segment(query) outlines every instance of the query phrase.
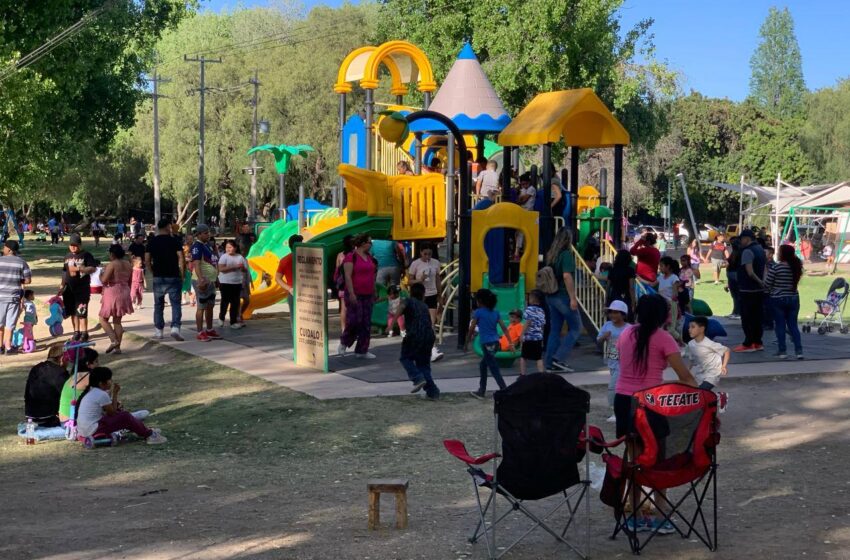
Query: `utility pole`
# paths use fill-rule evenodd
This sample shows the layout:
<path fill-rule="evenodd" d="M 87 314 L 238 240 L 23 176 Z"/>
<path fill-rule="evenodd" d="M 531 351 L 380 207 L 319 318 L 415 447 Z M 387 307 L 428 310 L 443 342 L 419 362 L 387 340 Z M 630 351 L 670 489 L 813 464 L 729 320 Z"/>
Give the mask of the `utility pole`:
<path fill-rule="evenodd" d="M 208 59 L 203 56 L 190 58 L 184 54 L 184 62 L 198 62 L 200 65 L 200 85 L 197 90 L 200 94 L 199 127 L 199 147 L 198 188 L 198 211 L 197 224 L 203 224 L 205 220 L 204 210 L 205 202 L 205 179 L 204 175 L 205 135 L 205 93 L 207 89 L 205 85 L 205 63 L 222 63 L 221 58 L 213 59 Z"/>
<path fill-rule="evenodd" d="M 258 139 L 258 98 L 260 82 L 258 80 L 258 70 L 255 68 L 253 78 L 249 81 L 253 86 L 253 96 L 252 105 L 253 109 L 252 132 L 252 147 L 256 147 Z M 250 180 L 250 220 L 252 223 L 256 221 L 257 211 L 257 167 L 256 154 L 252 154 Z"/>
<path fill-rule="evenodd" d="M 154 70 L 153 77 L 145 80 L 153 84 L 153 92 L 152 96 L 153 102 L 153 175 L 154 197 L 154 221 L 157 225 L 161 217 L 161 193 L 160 170 L 159 133 L 158 106 L 158 101 L 160 97 L 165 98 L 168 96 L 160 95 L 158 87 L 159 83 L 166 83 L 172 81 L 161 76 Z"/>

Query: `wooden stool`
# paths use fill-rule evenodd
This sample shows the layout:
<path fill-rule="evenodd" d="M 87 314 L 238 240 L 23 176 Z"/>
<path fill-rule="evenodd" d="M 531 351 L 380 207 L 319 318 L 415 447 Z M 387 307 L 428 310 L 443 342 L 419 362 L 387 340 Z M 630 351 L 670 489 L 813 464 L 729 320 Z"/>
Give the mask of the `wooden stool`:
<path fill-rule="evenodd" d="M 378 530 L 380 523 L 380 497 L 381 493 L 391 493 L 395 494 L 396 506 L 396 528 L 401 529 L 407 528 L 407 499 L 406 492 L 409 485 L 409 480 L 405 479 L 375 479 L 367 481 L 367 486 L 369 495 L 368 528 L 371 530 Z"/>

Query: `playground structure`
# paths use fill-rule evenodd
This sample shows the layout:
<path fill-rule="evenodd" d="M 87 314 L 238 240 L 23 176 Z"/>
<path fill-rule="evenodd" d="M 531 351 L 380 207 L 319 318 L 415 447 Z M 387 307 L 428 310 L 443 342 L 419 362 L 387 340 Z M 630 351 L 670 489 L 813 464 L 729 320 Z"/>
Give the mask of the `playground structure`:
<path fill-rule="evenodd" d="M 340 210 L 317 214 L 300 227 L 295 221 L 273 223 L 262 232 L 248 259 L 255 277 L 249 313 L 282 300 L 287 293 L 271 281 L 280 259 L 288 253 L 287 238 L 299 232 L 310 242 L 324 245 L 329 257 L 341 250 L 344 236 L 364 232 L 378 239 L 442 241 L 445 247 L 444 294 L 448 301 L 439 325 L 442 334 L 448 311 L 457 310 L 458 340 L 462 343 L 469 320 L 471 291 L 487 285 L 498 293 L 508 307 L 523 309 L 527 292 L 534 288 L 539 254 L 547 249 L 558 223 L 546 203 L 539 213 L 510 202 L 489 203 L 473 211 L 467 156 L 498 158 L 501 162 L 501 200 L 511 200 L 511 171 L 519 169 L 519 146 L 543 145 L 543 173 L 531 166 L 533 182 L 542 175 L 543 200 L 549 200 L 552 186 L 551 144 L 563 140 L 571 149 L 571 168 L 564 181 L 570 184 L 569 213 L 561 223 L 575 231 L 576 290 L 587 328 L 597 330 L 604 321 L 605 291 L 581 256 L 589 239 L 597 235 L 603 248 L 608 237 L 618 238 L 620 225 L 606 204 L 607 187 L 578 186 L 578 159 L 581 148 L 614 147 L 614 207 L 621 207 L 622 148 L 629 143 L 629 135 L 590 88 L 540 94 L 511 121 L 469 45 L 464 45 L 439 91 L 428 59 L 420 49 L 404 41 L 392 41 L 379 46 L 356 49 L 343 60 L 333 90 L 339 95 L 340 181 L 335 198 Z M 493 280 L 509 267 L 503 247 L 487 248 L 486 238 L 507 229 L 521 231 L 527 243 L 518 264 L 518 278 L 510 285 Z M 375 91 L 379 84 L 378 67 L 387 69 L 395 104 L 383 104 L 391 113 L 376 114 Z M 347 99 L 357 81 L 366 94 L 364 116 L 347 114 Z M 381 129 L 397 128 L 382 119 L 400 120 L 408 133 L 402 138 L 382 138 Z M 412 86 L 423 94 L 425 111 L 404 104 L 404 96 Z M 398 162 L 409 162 L 415 175 L 396 175 Z M 423 166 L 446 170 L 445 174 L 423 172 Z M 497 136 L 498 144 L 486 137 Z"/>

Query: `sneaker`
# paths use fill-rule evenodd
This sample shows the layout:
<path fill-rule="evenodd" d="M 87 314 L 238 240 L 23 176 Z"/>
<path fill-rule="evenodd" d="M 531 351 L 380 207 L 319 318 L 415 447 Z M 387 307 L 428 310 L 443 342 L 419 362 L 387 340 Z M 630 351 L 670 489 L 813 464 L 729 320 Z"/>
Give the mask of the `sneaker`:
<path fill-rule="evenodd" d="M 470 392 L 470 395 L 482 401 L 485 397 L 485 392 L 483 391 L 474 391 Z"/>
<path fill-rule="evenodd" d="M 162 340 L 163 338 L 163 330 L 161 329 L 155 329 L 155 332 L 153 336 L 153 339 L 158 340 Z"/>
<path fill-rule="evenodd" d="M 234 323 L 230 325 L 230 329 L 234 330 L 238 330 L 244 327 L 244 324 L 242 323 Z"/>
<path fill-rule="evenodd" d="M 181 336 L 180 331 L 178 328 L 172 328 L 171 331 L 170 336 L 176 341 L 181 342 L 185 339 Z"/>
<path fill-rule="evenodd" d="M 88 342 L 89 340 L 89 335 L 88 331 L 85 331 L 80 334 L 80 339 L 78 339 L 82 342 Z"/>
<path fill-rule="evenodd" d="M 418 392 L 426 385 L 426 381 L 422 381 L 416 382 L 410 392 L 413 394 Z"/>
<path fill-rule="evenodd" d="M 75 342 L 79 342 L 81 339 L 81 334 L 79 331 L 75 331 L 73 336 L 72 339 Z"/>
<path fill-rule="evenodd" d="M 206 332 L 207 331 L 200 331 L 202 332 L 198 333 L 196 337 L 198 341 L 207 342 L 211 340 Z"/>
<path fill-rule="evenodd" d="M 337 348 L 337 355 L 343 358 L 346 354 L 347 349 L 345 345 L 341 343 L 340 343 Z"/>
<path fill-rule="evenodd" d="M 753 344 L 752 348 L 754 349 L 751 351 L 764 351 L 764 347 L 763 344 Z"/>
<path fill-rule="evenodd" d="M 163 444 L 167 442 L 167 438 L 163 437 L 159 430 L 154 429 L 152 434 L 146 438 L 146 444 L 152 445 Z"/>
<path fill-rule="evenodd" d="M 386 334 L 387 338 L 392 338 L 394 337 L 394 333 L 393 331 L 389 331 L 387 335 Z"/>
<path fill-rule="evenodd" d="M 400 334 L 402 338 L 406 337 L 406 330 L 402 330 L 401 329 Z"/>
<path fill-rule="evenodd" d="M 218 340 L 222 338 L 217 332 L 216 330 L 212 329 L 206 331 L 207 336 L 212 340 Z"/>
<path fill-rule="evenodd" d="M 625 525 L 627 531 L 634 533 L 643 532 L 648 532 L 652 530 L 652 520 L 642 516 L 637 518 L 629 517 L 626 521 Z"/>
<path fill-rule="evenodd" d="M 787 358 L 788 357 L 786 353 L 782 351 L 775 353 L 774 356 L 778 359 L 783 360 Z"/>
<path fill-rule="evenodd" d="M 616 415 L 612 415 L 606 419 L 606 422 L 611 423 L 615 423 L 616 421 Z"/>
<path fill-rule="evenodd" d="M 718 403 L 718 412 L 721 414 L 725 413 L 728 404 L 729 398 L 728 393 L 721 391 L 717 391 Z"/>
<path fill-rule="evenodd" d="M 557 360 L 553 360 L 551 367 L 550 366 L 549 371 L 553 371 L 559 373 L 573 373 L 574 369 L 570 367 L 566 364 Z"/>
<path fill-rule="evenodd" d="M 220 328 L 224 328 L 225 326 L 225 322 L 223 319 L 219 319 L 216 324 L 216 326 Z"/>
<path fill-rule="evenodd" d="M 804 360 L 804 355 L 801 353 L 797 354 L 796 355 L 796 359 L 799 360 Z"/>
<path fill-rule="evenodd" d="M 663 519 L 653 519 L 647 526 L 651 530 L 661 535 L 670 534 L 677 532 L 675 528 L 669 520 Z"/>
<path fill-rule="evenodd" d="M 740 319 L 740 315 L 736 314 L 733 313 L 726 316 L 726 318 L 732 320 L 736 320 Z"/>
<path fill-rule="evenodd" d="M 369 360 L 376 359 L 376 355 L 372 353 L 367 351 L 367 352 L 362 354 L 358 353 L 354 353 L 354 357 L 360 359 L 367 359 Z"/>
<path fill-rule="evenodd" d="M 737 346 L 732 349 L 733 352 L 744 353 L 748 353 L 755 352 L 756 350 L 753 345 L 744 345 L 742 344 Z"/>
<path fill-rule="evenodd" d="M 431 362 L 436 362 L 440 360 L 444 357 L 444 353 L 440 352 L 436 346 L 434 346 L 433 348 L 432 346 L 431 358 Z"/>

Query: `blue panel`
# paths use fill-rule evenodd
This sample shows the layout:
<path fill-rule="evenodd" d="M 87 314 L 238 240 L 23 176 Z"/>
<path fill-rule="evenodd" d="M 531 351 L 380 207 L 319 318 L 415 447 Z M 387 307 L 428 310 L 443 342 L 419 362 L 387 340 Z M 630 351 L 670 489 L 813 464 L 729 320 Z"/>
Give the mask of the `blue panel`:
<path fill-rule="evenodd" d="M 365 123 L 359 115 L 355 114 L 348 119 L 343 128 L 343 141 L 341 159 L 343 163 L 355 166 L 366 169 L 366 132 Z"/>

